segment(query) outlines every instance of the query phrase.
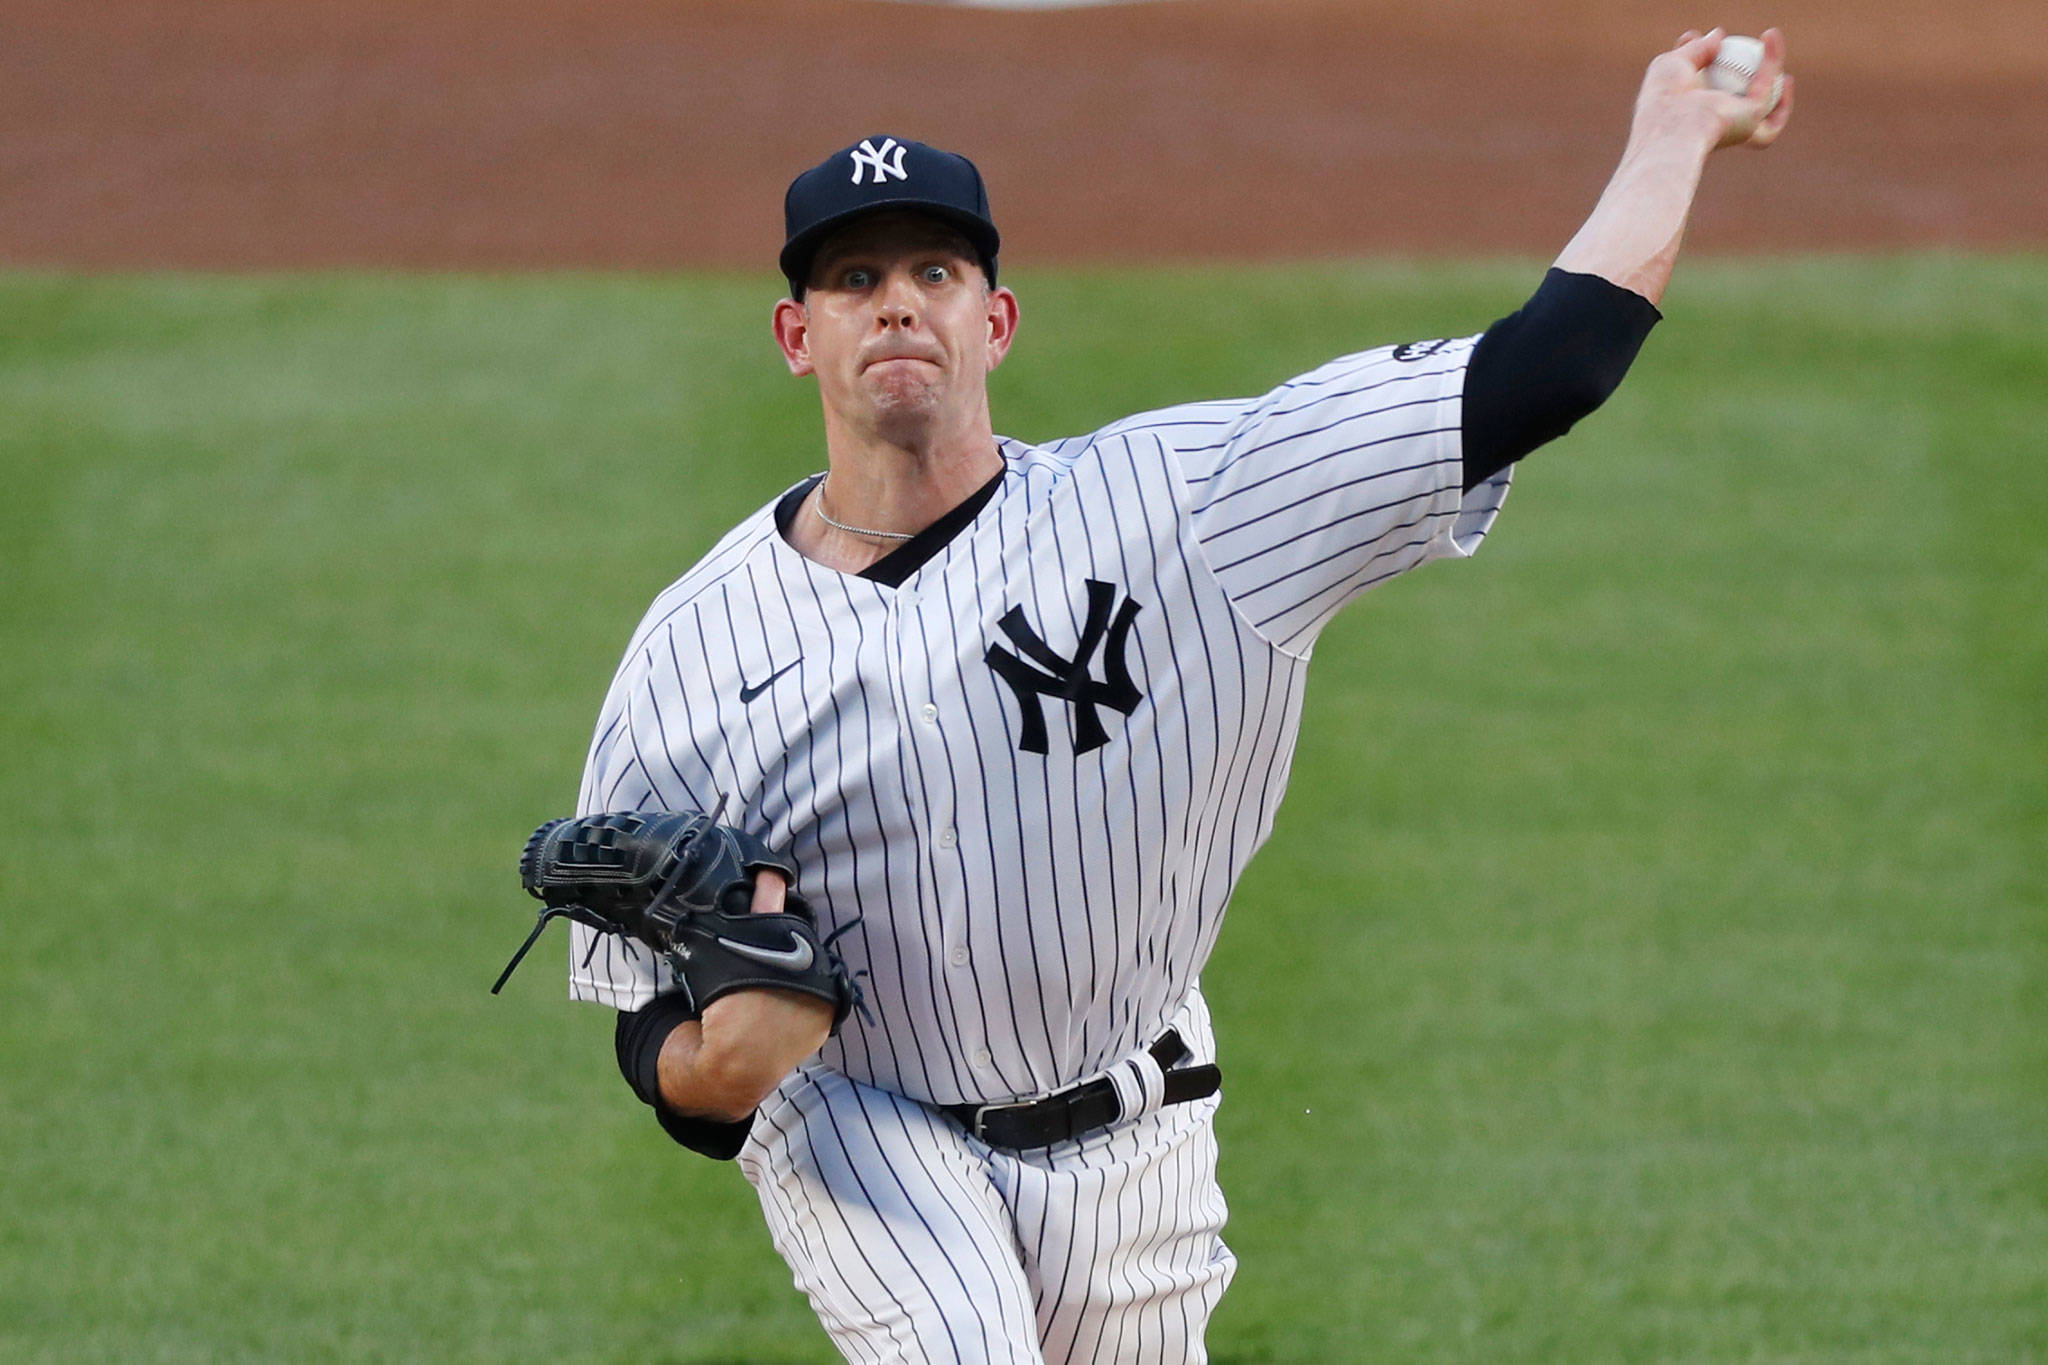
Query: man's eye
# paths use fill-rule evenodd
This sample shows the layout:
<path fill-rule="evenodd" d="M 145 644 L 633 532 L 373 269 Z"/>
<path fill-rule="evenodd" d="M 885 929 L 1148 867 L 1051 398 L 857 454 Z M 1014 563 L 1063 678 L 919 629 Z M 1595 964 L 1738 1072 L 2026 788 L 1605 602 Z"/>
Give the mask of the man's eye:
<path fill-rule="evenodd" d="M 846 287 L 853 289 L 867 289 L 872 283 L 872 273 L 866 269 L 854 268 L 847 271 L 844 276 Z"/>
<path fill-rule="evenodd" d="M 950 277 L 950 272 L 947 267 L 940 265 L 931 265 L 924 268 L 922 273 L 926 282 L 932 284 L 940 284 L 946 282 Z"/>

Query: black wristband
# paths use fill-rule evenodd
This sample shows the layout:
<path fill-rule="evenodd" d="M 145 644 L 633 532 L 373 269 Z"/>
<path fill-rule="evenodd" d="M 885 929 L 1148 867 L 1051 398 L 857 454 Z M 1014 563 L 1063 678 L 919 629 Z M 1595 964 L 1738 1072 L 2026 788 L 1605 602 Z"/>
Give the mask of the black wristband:
<path fill-rule="evenodd" d="M 662 1047 L 676 1027 L 699 1017 L 680 992 L 658 997 L 641 1011 L 620 1011 L 615 1030 L 615 1050 L 620 1071 L 641 1101 L 652 1107 L 663 1130 L 681 1146 L 716 1160 L 731 1160 L 739 1153 L 751 1129 L 752 1117 L 730 1123 L 678 1114 L 662 1101 L 657 1068 Z"/>
<path fill-rule="evenodd" d="M 1529 301 L 1519 311 L 1497 321 L 1479 340 L 1466 374 L 1463 403 L 1463 485 L 1468 491 L 1509 464 L 1563 434 L 1598 407 L 1618 386 L 1660 314 L 1646 298 L 1600 277 L 1551 268 Z"/>

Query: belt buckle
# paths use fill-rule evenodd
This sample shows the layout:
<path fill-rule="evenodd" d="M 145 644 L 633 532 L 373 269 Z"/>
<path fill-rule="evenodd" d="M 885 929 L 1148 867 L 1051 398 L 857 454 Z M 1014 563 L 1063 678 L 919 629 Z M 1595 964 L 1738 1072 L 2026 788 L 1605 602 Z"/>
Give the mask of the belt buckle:
<path fill-rule="evenodd" d="M 1014 1100 L 1012 1101 L 981 1104 L 975 1107 L 969 1126 L 970 1133 L 975 1139 L 989 1142 L 985 1126 L 985 1120 L 991 1113 L 1022 1110 L 1031 1108 L 1041 1101 L 1035 1100 Z"/>

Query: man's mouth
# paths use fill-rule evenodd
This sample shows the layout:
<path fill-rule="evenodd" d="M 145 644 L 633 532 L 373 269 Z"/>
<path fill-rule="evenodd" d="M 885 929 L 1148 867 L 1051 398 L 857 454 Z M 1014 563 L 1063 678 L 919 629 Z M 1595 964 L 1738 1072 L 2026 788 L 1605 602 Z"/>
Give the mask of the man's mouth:
<path fill-rule="evenodd" d="M 930 355 L 918 353 L 886 353 L 869 358 L 864 368 L 872 368 L 892 363 L 906 361 L 914 361 L 937 366 L 939 362 Z"/>

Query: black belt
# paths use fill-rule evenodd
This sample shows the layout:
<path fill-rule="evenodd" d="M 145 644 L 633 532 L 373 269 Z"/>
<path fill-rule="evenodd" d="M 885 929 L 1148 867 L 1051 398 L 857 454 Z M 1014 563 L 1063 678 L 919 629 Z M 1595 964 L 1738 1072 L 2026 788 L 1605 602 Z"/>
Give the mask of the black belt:
<path fill-rule="evenodd" d="M 963 1124 L 972 1135 L 994 1146 L 1017 1150 L 1052 1146 L 1111 1125 L 1124 1116 L 1115 1085 L 1104 1076 L 1034 1100 L 986 1104 L 962 1104 L 939 1106 L 943 1111 Z M 1164 1074 L 1164 1104 L 1171 1105 L 1208 1097 L 1220 1089 L 1220 1069 L 1212 1063 L 1174 1068 L 1192 1054 L 1176 1030 L 1170 1028 L 1148 1050 Z"/>

